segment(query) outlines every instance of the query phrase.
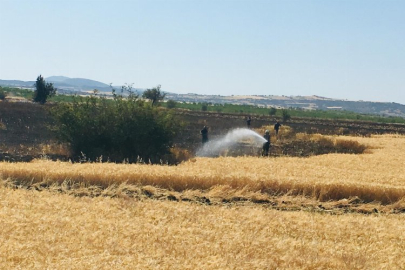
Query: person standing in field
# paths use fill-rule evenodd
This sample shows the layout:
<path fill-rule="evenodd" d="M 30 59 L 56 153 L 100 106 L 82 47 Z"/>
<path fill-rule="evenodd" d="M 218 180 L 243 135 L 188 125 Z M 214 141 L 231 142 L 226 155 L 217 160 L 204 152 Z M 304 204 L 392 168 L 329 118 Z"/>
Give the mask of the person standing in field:
<path fill-rule="evenodd" d="M 270 143 L 270 134 L 269 130 L 266 130 L 264 136 L 263 136 L 266 141 L 263 145 L 262 154 L 262 156 L 267 156 L 269 155 Z"/>
<path fill-rule="evenodd" d="M 251 122 L 251 118 L 252 117 L 248 116 L 246 121 L 247 123 L 247 128 L 250 129 Z"/>
<path fill-rule="evenodd" d="M 202 130 L 201 129 L 200 133 L 202 136 L 202 144 L 206 144 L 204 143 L 208 142 L 208 127 L 206 126 L 204 126 Z"/>
<path fill-rule="evenodd" d="M 274 126 L 275 134 L 277 139 L 278 139 L 278 135 L 279 129 L 281 125 L 279 122 L 278 120 Z"/>

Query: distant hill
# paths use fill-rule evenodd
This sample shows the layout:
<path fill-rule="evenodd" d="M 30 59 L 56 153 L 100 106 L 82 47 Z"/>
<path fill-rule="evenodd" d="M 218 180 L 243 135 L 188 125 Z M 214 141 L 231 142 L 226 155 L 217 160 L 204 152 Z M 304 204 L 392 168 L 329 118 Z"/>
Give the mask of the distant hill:
<path fill-rule="evenodd" d="M 311 110 L 315 109 L 322 110 L 343 110 L 366 114 L 371 114 L 387 116 L 394 116 L 405 117 L 405 105 L 399 103 L 341 100 L 312 95 L 313 96 L 284 96 L 262 95 L 229 96 L 211 95 L 187 94 L 178 94 L 166 92 L 166 100 L 171 99 L 180 102 L 203 102 L 221 104 L 233 104 L 252 105 L 262 107 L 291 108 L 299 108 Z M 111 93 L 111 87 L 107 84 L 98 81 L 82 78 L 71 78 L 63 76 L 52 76 L 45 79 L 48 82 L 52 82 L 58 90 L 58 93 L 67 94 L 88 94 L 95 89 L 105 93 Z M 0 80 L 0 86 L 18 87 L 34 89 L 35 81 L 5 80 Z M 133 90 L 141 94 L 145 89 L 133 88 Z M 119 92 L 122 86 L 112 86 Z"/>
<path fill-rule="evenodd" d="M 64 86 L 75 87 L 83 89 L 91 89 L 106 88 L 110 88 L 111 87 L 107 84 L 97 81 L 88 79 L 80 78 L 70 78 L 62 76 L 52 76 L 44 79 L 47 80 L 45 81 L 54 83 L 55 86 L 59 85 Z"/>
<path fill-rule="evenodd" d="M 16 87 L 33 88 L 34 88 L 35 81 L 29 81 L 11 80 L 1 80 L 0 78 L 0 86 Z"/>
<path fill-rule="evenodd" d="M 63 76 L 53 76 L 45 78 L 45 80 L 54 84 L 54 86 L 63 92 L 68 93 L 75 92 L 87 92 L 92 91 L 96 89 L 102 92 L 111 92 L 111 88 L 110 85 L 98 81 L 82 78 L 71 78 Z M 115 88 L 121 88 L 119 86 Z"/>

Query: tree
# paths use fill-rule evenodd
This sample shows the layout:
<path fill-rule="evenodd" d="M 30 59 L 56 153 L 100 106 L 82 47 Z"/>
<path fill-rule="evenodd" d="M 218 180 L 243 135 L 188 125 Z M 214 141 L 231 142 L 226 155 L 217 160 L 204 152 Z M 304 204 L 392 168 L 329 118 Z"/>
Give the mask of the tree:
<path fill-rule="evenodd" d="M 59 103 L 50 110 L 57 124 L 54 128 L 60 139 L 70 145 L 73 158 L 76 159 L 83 154 L 92 161 L 98 160 L 105 161 L 122 162 L 124 159 L 129 162 L 137 162 L 141 159 L 147 162 L 158 163 L 169 155 L 177 133 L 181 126 L 173 113 L 150 106 L 145 106 L 144 101 L 139 99 L 136 95 L 125 97 L 121 95 L 114 95 L 112 100 L 105 97 L 93 96 L 84 97 L 75 97 L 71 103 Z"/>
<path fill-rule="evenodd" d="M 157 102 L 164 99 L 166 95 L 167 94 L 162 93 L 160 89 L 161 89 L 161 85 L 158 85 L 157 87 L 150 89 L 145 90 L 142 96 L 143 98 L 148 99 L 152 101 L 152 106 Z"/>
<path fill-rule="evenodd" d="M 37 78 L 35 85 L 34 85 L 36 89 L 34 93 L 33 101 L 42 104 L 46 103 L 48 97 L 50 97 L 56 94 L 57 89 L 55 88 L 54 87 L 52 83 L 47 83 L 41 75 L 40 74 Z"/>
<path fill-rule="evenodd" d="M 286 122 L 291 119 L 291 116 L 287 109 L 283 109 L 282 112 L 282 116 L 283 122 Z"/>
<path fill-rule="evenodd" d="M 269 115 L 272 116 L 274 116 L 276 114 L 277 110 L 276 108 L 272 107 L 271 107 L 269 111 Z"/>
<path fill-rule="evenodd" d="M 202 103 L 201 110 L 203 111 L 207 111 L 208 109 L 208 104 L 206 103 Z"/>
<path fill-rule="evenodd" d="M 167 108 L 171 109 L 176 107 L 177 106 L 177 102 L 173 100 L 168 100 L 166 106 L 167 104 Z"/>

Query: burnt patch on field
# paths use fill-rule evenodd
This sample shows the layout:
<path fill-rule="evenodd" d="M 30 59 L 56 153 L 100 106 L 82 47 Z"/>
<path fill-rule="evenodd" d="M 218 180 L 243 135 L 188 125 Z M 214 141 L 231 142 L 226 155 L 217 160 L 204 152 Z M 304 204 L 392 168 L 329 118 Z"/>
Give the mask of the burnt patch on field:
<path fill-rule="evenodd" d="M 26 102 L 2 102 L 0 108 L 0 161 L 15 162 L 28 162 L 34 159 L 44 158 L 63 161 L 74 160 L 71 156 L 67 145 L 59 143 L 56 134 L 52 129 L 54 121 L 49 113 L 49 108 L 55 105 L 51 104 L 42 105 Z M 311 140 L 300 140 L 290 135 L 301 133 L 312 134 L 333 135 L 368 136 L 375 134 L 384 134 L 388 133 L 405 134 L 405 124 L 374 123 L 368 122 L 341 120 L 313 119 L 295 117 L 280 128 L 280 140 L 276 140 L 273 133 L 270 152 L 270 156 L 291 156 L 304 157 L 332 153 L 361 153 L 363 146 L 359 146 L 354 142 L 342 143 L 333 145 Z M 185 123 L 184 127 L 174 140 L 175 156 L 182 160 L 192 159 L 192 155 L 201 145 L 200 129 L 205 125 L 209 125 L 209 136 L 210 140 L 224 135 L 234 128 L 246 127 L 246 115 L 237 113 L 219 113 L 191 111 L 178 109 L 175 113 L 181 122 Z M 269 128 L 274 133 L 273 127 L 275 120 L 273 116 L 255 115 L 252 117 L 251 128 L 261 133 L 263 127 Z M 260 156 L 260 149 L 242 145 L 237 150 L 228 152 L 229 156 L 249 155 Z M 287 126 L 294 131 L 290 134 L 285 133 Z"/>

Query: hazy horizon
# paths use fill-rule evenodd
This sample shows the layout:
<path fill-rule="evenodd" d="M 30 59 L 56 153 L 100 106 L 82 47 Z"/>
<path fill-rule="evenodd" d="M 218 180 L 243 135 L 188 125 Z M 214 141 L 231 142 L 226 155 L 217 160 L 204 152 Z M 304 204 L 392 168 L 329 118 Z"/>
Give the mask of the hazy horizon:
<path fill-rule="evenodd" d="M 305 1 L 226 0 L 218 1 L 171 0 L 161 1 L 119 1 L 90 0 L 56 1 L 0 0 L 0 79 L 32 81 L 41 73 L 44 77 L 57 76 L 89 79 L 115 85 L 133 84 L 137 88 L 150 88 L 160 84 L 165 91 L 176 93 L 188 93 L 222 95 L 252 95 L 319 96 L 338 99 L 405 103 L 405 47 L 405 2 L 399 0 L 377 1 L 330 1 L 309 0 Z"/>
<path fill-rule="evenodd" d="M 342 98 L 332 98 L 327 96 L 313 95 L 288 95 L 260 94 L 248 94 L 250 93 L 242 94 L 235 94 L 237 95 L 232 94 L 228 95 L 220 94 L 213 94 L 195 93 L 191 92 L 185 93 L 176 93 L 164 90 L 163 88 L 162 91 L 169 92 L 175 94 L 189 94 L 206 95 L 210 95 L 231 96 L 257 96 L 261 95 L 272 96 L 277 96 L 282 97 L 280 96 L 293 97 L 301 97 L 299 96 L 305 97 L 309 97 L 316 96 L 322 98 L 327 98 L 346 101 L 354 101 L 375 102 L 386 102 L 390 103 L 391 102 L 385 101 L 380 101 L 360 100 L 354 100 Z M 64 77 L 68 79 L 83 79 L 93 81 L 95 81 L 89 78 L 78 77 L 76 78 L 72 78 L 61 75 L 51 75 L 51 76 L 44 78 L 46 79 L 50 77 Z M 135 86 L 137 85 L 132 85 L 133 89 L 148 89 L 146 88 L 142 88 Z M 112 85 L 115 87 L 119 87 L 123 85 L 121 85 Z M 97 82 L 106 84 L 108 86 L 106 83 L 100 81 L 96 81 Z M 401 104 L 401 105 L 405 105 L 405 103 L 395 102 Z M 17 81 L 24 81 L 22 80 L 18 80 L 17 78 Z M 1 77 L 0 80 L 4 80 Z M 34 80 L 29 80 L 32 81 L 36 81 Z"/>

